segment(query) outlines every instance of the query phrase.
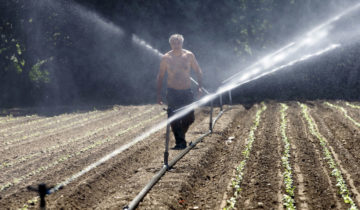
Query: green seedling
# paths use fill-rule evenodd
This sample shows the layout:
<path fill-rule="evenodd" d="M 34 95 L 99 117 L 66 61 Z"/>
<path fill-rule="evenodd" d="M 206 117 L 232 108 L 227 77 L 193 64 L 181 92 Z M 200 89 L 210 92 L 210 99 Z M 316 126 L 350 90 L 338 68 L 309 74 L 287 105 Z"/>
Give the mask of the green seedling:
<path fill-rule="evenodd" d="M 326 139 L 321 135 L 317 128 L 317 126 L 315 122 L 310 115 L 308 111 L 308 107 L 304 104 L 299 103 L 302 109 L 302 111 L 303 115 L 307 122 L 309 127 L 310 133 L 314 136 L 319 140 L 323 150 L 324 158 L 327 162 L 329 166 L 332 170 L 331 175 L 335 177 L 336 181 L 336 185 L 339 189 L 339 194 L 342 196 L 344 203 L 349 204 L 351 210 L 356 210 L 358 209 L 355 203 L 352 199 L 351 197 L 345 181 L 340 170 L 339 170 L 337 165 L 331 153 L 328 148 Z"/>
<path fill-rule="evenodd" d="M 290 142 L 286 134 L 287 122 L 286 115 L 286 111 L 289 107 L 285 104 L 281 104 L 281 111 L 280 109 L 281 117 L 281 123 L 280 127 L 282 140 L 284 144 L 284 152 L 282 157 L 281 158 L 282 165 L 284 169 L 284 173 L 283 173 L 285 189 L 286 194 L 283 195 L 283 202 L 286 209 L 291 210 L 296 209 L 295 202 L 293 198 L 294 197 L 294 193 L 295 187 L 293 186 L 292 171 L 289 159 L 290 157 Z"/>
<path fill-rule="evenodd" d="M 260 122 L 262 112 L 263 112 L 267 109 L 266 104 L 262 103 L 262 108 L 258 110 L 256 114 L 255 119 L 249 133 L 248 140 L 247 144 L 244 150 L 242 151 L 243 159 L 237 167 L 236 166 L 235 176 L 236 177 L 231 180 L 231 185 L 233 190 L 233 194 L 231 198 L 228 200 L 226 206 L 222 209 L 225 210 L 234 209 L 236 204 L 236 200 L 238 197 L 242 189 L 241 188 L 241 183 L 243 179 L 243 171 L 246 165 L 246 163 L 249 158 L 253 142 L 254 142 L 255 138 L 255 132 Z"/>
<path fill-rule="evenodd" d="M 360 123 L 358 122 L 348 115 L 347 110 L 342 107 L 332 104 L 328 102 L 325 102 L 324 104 L 336 109 L 341 110 L 339 111 L 343 112 L 344 116 L 349 120 L 354 123 L 357 127 L 360 127 Z"/>

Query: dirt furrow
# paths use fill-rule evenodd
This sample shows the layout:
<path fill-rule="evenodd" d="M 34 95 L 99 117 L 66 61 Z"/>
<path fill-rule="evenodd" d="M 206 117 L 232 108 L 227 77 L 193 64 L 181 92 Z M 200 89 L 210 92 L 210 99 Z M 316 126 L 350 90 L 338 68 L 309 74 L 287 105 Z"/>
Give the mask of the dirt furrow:
<path fill-rule="evenodd" d="M 58 116 L 52 117 L 38 118 L 38 119 L 21 124 L 15 124 L 17 125 L 7 127 L 0 130 L 0 133 L 3 138 L 10 138 L 19 134 L 23 133 L 27 131 L 32 131 L 43 128 L 44 127 L 53 125 L 59 122 L 64 121 L 71 120 L 88 115 L 96 114 L 100 115 L 104 113 L 101 112 L 91 112 L 93 113 L 79 114 L 63 114 Z"/>
<path fill-rule="evenodd" d="M 28 115 L 30 116 L 17 117 L 11 116 L 1 117 L 0 124 L 0 129 L 5 129 L 3 128 L 9 127 L 23 123 L 25 123 L 42 118 L 45 118 L 37 115 Z"/>
<path fill-rule="evenodd" d="M 326 106 L 318 106 L 313 108 L 315 109 L 311 112 L 314 116 L 321 126 L 319 128 L 323 130 L 322 134 L 324 134 L 333 142 L 338 142 L 338 144 L 345 148 L 350 155 L 360 164 L 360 153 L 358 152 L 360 149 L 360 144 L 358 143 L 360 139 L 360 129 L 358 129 L 353 125 L 338 112 Z"/>
<path fill-rule="evenodd" d="M 307 129 L 307 125 L 302 116 L 300 107 L 295 103 L 290 103 L 288 112 L 289 124 L 289 133 L 288 135 L 291 140 L 292 144 L 296 149 L 292 150 L 294 158 L 294 165 L 298 165 L 298 169 L 294 169 L 300 171 L 303 177 L 303 180 L 297 176 L 295 178 L 295 183 L 297 187 L 295 191 L 295 200 L 298 208 L 300 208 L 303 202 L 300 198 L 305 196 L 309 209 L 331 209 L 335 208 L 339 209 L 342 208 L 342 201 L 337 194 L 337 189 L 333 185 L 324 164 L 323 159 L 318 149 L 315 145 L 317 141 L 311 135 Z"/>
<path fill-rule="evenodd" d="M 360 164 L 359 152 L 356 152 L 356 149 L 359 149 L 358 143 L 360 138 L 358 137 L 359 133 L 355 131 L 355 136 L 354 134 L 354 130 L 351 129 L 341 122 L 347 119 L 336 119 L 336 114 L 332 111 L 323 106 L 318 106 L 311 110 L 311 114 L 316 122 L 319 130 L 322 135 L 326 138 L 333 153 L 345 177 L 354 196 L 353 197 L 354 201 L 356 201 L 359 207 L 360 201 L 360 171 L 359 162 Z"/>
<path fill-rule="evenodd" d="M 30 146 L 30 150 L 27 150 L 28 153 L 36 151 L 43 150 L 54 145 L 55 144 L 59 143 L 64 139 L 68 139 L 75 136 L 82 135 L 88 132 L 88 130 L 94 129 L 100 126 L 103 126 L 102 123 L 108 120 L 110 121 L 116 119 L 117 117 L 122 118 L 123 116 L 132 115 L 125 110 L 118 110 L 120 111 L 110 112 L 105 114 L 99 118 L 96 116 L 92 116 L 76 121 L 69 123 L 63 122 L 62 125 L 57 126 L 43 132 L 42 131 L 36 132 L 18 139 L 14 139 L 11 141 L 18 141 L 10 145 L 3 147 L 2 151 L 6 154 L 5 157 L 11 157 L 11 154 L 17 154 L 22 153 L 21 148 Z"/>
<path fill-rule="evenodd" d="M 58 159 L 65 154 L 70 153 L 75 153 L 86 148 L 90 144 L 94 144 L 101 139 L 111 138 L 115 138 L 119 131 L 123 131 L 131 128 L 133 124 L 139 124 L 143 119 L 147 119 L 154 115 L 150 112 L 155 110 L 150 108 L 149 112 L 138 113 L 138 114 L 128 118 L 123 119 L 117 122 L 115 122 L 115 126 L 111 126 L 112 124 L 108 127 L 99 129 L 94 131 L 96 135 L 89 135 L 87 134 L 76 140 L 78 141 L 73 141 L 71 147 L 66 147 L 66 142 L 64 146 L 64 144 L 60 144 L 56 147 L 52 147 L 48 149 L 33 154 L 31 159 L 28 161 L 23 163 L 22 165 L 15 168 L 8 168 L 3 169 L 3 176 L 0 178 L 1 182 L 5 182 L 7 180 L 12 179 L 12 174 L 28 173 L 33 170 L 40 165 L 45 162 L 50 162 L 54 161 Z"/>
<path fill-rule="evenodd" d="M 35 140 L 52 134 L 56 134 L 58 131 L 61 132 L 65 130 L 71 129 L 75 126 L 84 126 L 88 121 L 90 122 L 98 120 L 98 116 L 99 117 L 107 116 L 106 117 L 112 116 L 110 110 L 109 113 L 107 112 L 91 114 L 83 116 L 79 116 L 75 115 L 75 117 L 65 117 L 65 119 L 50 121 L 49 124 L 52 126 L 46 125 L 44 127 L 40 126 L 39 128 L 31 129 L 27 129 L 26 127 L 22 128 L 25 131 L 22 131 L 23 135 L 19 137 L 8 136 L 2 144 L 5 145 L 4 150 L 8 150 L 8 149 L 18 145 L 19 144 L 29 143 L 35 139 Z M 77 119 L 74 122 L 73 119 Z"/>
<path fill-rule="evenodd" d="M 340 164 L 339 160 L 337 155 L 329 144 L 327 140 L 319 131 L 317 123 L 314 120 L 310 113 L 307 105 L 303 104 L 299 104 L 301 108 L 303 116 L 304 121 L 306 121 L 307 125 L 306 130 L 307 128 L 310 135 L 313 140 L 315 146 L 319 152 L 319 156 L 323 161 L 322 163 L 324 172 L 329 176 L 329 183 L 334 186 L 335 190 L 338 192 L 337 197 L 341 200 L 336 206 L 342 206 L 342 208 L 350 208 L 356 207 L 356 204 L 351 197 L 351 190 L 347 190 L 352 188 L 346 180 L 347 176 L 347 173 Z"/>
<path fill-rule="evenodd" d="M 259 127 L 255 134 L 255 139 L 250 157 L 245 168 L 239 200 L 237 201 L 236 208 L 241 209 L 261 208 L 274 209 L 278 209 L 281 205 L 281 201 L 278 194 L 281 190 L 281 185 L 282 179 L 279 175 L 281 168 L 280 164 L 281 159 L 280 148 L 281 146 L 279 136 L 277 132 L 279 125 L 279 117 L 278 106 L 275 104 L 267 104 L 268 108 L 264 113 L 261 119 Z"/>
<path fill-rule="evenodd" d="M 43 156 L 50 152 L 54 155 L 53 151 L 58 152 L 66 151 L 66 150 L 69 145 L 75 145 L 70 148 L 78 147 L 87 142 L 92 142 L 94 138 L 100 138 L 104 132 L 115 131 L 123 128 L 127 126 L 126 122 L 137 119 L 139 117 L 143 117 L 145 118 L 151 116 L 151 112 L 156 111 L 156 109 L 151 109 L 151 108 L 145 111 L 139 111 L 128 116 L 119 114 L 121 117 L 115 115 L 109 119 L 102 119 L 102 121 L 96 121 L 90 125 L 84 126 L 85 132 L 81 132 L 78 128 L 75 133 L 69 132 L 57 135 L 57 139 L 65 139 L 61 141 L 55 142 L 54 141 L 55 145 L 50 145 L 42 149 L 39 147 L 35 147 L 37 150 L 33 152 L 26 151 L 26 154 L 22 154 L 18 151 L 15 157 L 6 156 L 8 160 L 1 163 L 0 165 L 0 169 L 5 168 L 10 168 L 20 163 L 23 163 L 31 159 L 32 160 L 39 156 Z M 111 120 L 111 123 L 104 122 L 104 120 Z"/>
<path fill-rule="evenodd" d="M 54 127 L 54 126 L 58 126 L 62 124 L 60 123 L 70 124 L 74 122 L 82 122 L 84 117 L 88 117 L 88 119 L 91 119 L 99 117 L 99 118 L 107 114 L 107 112 L 88 112 L 90 113 L 82 114 L 69 114 L 46 118 L 46 120 L 41 122 L 36 122 L 34 123 L 35 125 L 30 124 L 20 125 L 21 129 L 17 128 L 7 130 L 6 132 L 1 135 L 8 139 L 18 138 L 21 134 L 26 133 L 31 133 L 39 131 L 43 132 Z"/>

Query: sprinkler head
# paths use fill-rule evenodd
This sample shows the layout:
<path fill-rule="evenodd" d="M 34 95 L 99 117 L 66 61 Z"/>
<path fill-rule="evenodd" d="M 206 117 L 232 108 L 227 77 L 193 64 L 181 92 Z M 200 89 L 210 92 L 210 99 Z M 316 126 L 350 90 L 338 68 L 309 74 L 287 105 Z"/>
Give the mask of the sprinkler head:
<path fill-rule="evenodd" d="M 31 191 L 37 192 L 40 198 L 40 206 L 41 208 L 45 208 L 46 206 L 45 196 L 49 194 L 50 194 L 50 189 L 53 187 L 50 187 L 48 188 L 45 183 L 40 183 L 42 184 L 39 184 L 37 188 L 30 186 L 27 187 L 28 190 Z"/>

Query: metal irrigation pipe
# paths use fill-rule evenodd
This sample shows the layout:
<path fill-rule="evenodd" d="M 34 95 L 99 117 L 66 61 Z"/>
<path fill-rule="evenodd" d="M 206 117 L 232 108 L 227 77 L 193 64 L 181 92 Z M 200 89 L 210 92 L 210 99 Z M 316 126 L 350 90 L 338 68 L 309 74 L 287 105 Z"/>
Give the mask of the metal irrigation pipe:
<path fill-rule="evenodd" d="M 164 165 L 161 169 L 141 191 L 131 202 L 129 205 L 123 208 L 125 210 L 132 210 L 136 208 L 139 203 L 147 193 L 158 181 L 166 172 L 169 169 L 174 165 L 193 148 L 205 137 L 212 133 L 213 132 L 209 131 L 208 132 L 204 134 L 197 139 L 193 142 L 184 150 L 173 159 L 168 165 Z"/>
<path fill-rule="evenodd" d="M 131 202 L 129 205 L 124 207 L 123 209 L 126 210 L 132 210 L 136 208 L 136 207 L 143 198 L 147 193 L 165 173 L 169 167 L 169 166 L 164 165 L 162 168 L 152 179 L 141 191 Z"/>
<path fill-rule="evenodd" d="M 210 132 L 214 131 L 213 130 L 213 119 L 212 121 L 213 115 L 213 100 L 211 100 L 211 106 L 210 113 L 209 128 Z"/>
<path fill-rule="evenodd" d="M 170 131 L 170 124 L 171 123 L 167 124 L 166 131 L 165 149 L 164 156 L 164 166 L 168 166 L 168 161 L 169 153 L 168 151 L 169 147 Z"/>
<path fill-rule="evenodd" d="M 220 111 L 220 112 L 213 121 L 212 124 L 213 124 L 212 129 L 212 131 L 214 127 L 216 122 L 222 115 L 225 111 L 224 109 L 224 111 Z"/>
<path fill-rule="evenodd" d="M 216 127 L 215 126 L 216 121 L 219 119 L 220 119 L 221 116 L 227 111 L 231 109 L 231 107 L 230 107 L 226 109 L 224 109 L 224 110 L 219 112 L 219 113 L 212 122 L 213 126 L 212 128 Z"/>
<path fill-rule="evenodd" d="M 199 87 L 200 87 L 199 83 L 194 79 L 191 77 L 190 78 L 190 79 L 193 83 Z M 210 92 L 208 91 L 203 87 L 200 88 L 207 94 L 210 94 Z"/>
<path fill-rule="evenodd" d="M 231 107 L 232 105 L 232 95 L 231 90 L 227 91 L 229 92 L 229 103 Z"/>
<path fill-rule="evenodd" d="M 212 120 L 212 116 L 213 106 L 211 106 L 210 121 L 210 130 L 206 133 L 201 136 L 193 142 L 190 142 L 190 145 L 184 150 L 179 154 L 171 161 L 168 164 L 164 164 L 160 171 L 154 176 L 153 177 L 150 181 L 140 192 L 131 202 L 129 205 L 123 208 L 125 210 L 131 210 L 135 209 L 140 202 L 150 190 L 160 179 L 166 172 L 169 169 L 173 166 L 183 157 L 193 148 L 207 136 L 211 134 L 215 124 L 217 120 L 221 117 L 224 112 L 228 110 L 228 109 L 221 111 L 217 116 L 213 122 Z M 169 140 L 168 136 L 170 132 L 170 127 L 168 124 L 167 128 L 166 139 L 165 147 L 166 146 L 165 150 L 167 153 L 168 149 L 168 140 Z M 212 105 L 212 100 L 211 103 Z M 165 159 L 164 162 L 165 163 Z"/>
<path fill-rule="evenodd" d="M 223 111 L 223 104 L 222 95 L 221 93 L 219 97 L 220 103 L 220 111 Z"/>
<path fill-rule="evenodd" d="M 217 120 L 222 116 L 224 112 L 228 111 L 231 107 L 229 107 L 229 108 L 219 112 L 219 113 L 216 117 L 212 122 L 212 129 L 213 129 L 215 125 Z"/>

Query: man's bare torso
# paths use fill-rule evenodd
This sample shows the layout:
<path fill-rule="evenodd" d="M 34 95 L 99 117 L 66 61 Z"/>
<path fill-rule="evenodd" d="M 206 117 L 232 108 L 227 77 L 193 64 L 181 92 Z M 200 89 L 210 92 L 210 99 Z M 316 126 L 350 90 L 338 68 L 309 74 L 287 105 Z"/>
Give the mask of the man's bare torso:
<path fill-rule="evenodd" d="M 191 87 L 190 73 L 191 67 L 191 59 L 192 54 L 190 51 L 186 50 L 183 49 L 181 54 L 180 55 L 176 55 L 171 51 L 165 54 L 163 58 L 166 64 L 166 69 L 168 74 L 167 83 L 168 88 L 178 89 L 179 90 L 190 89 Z"/>

